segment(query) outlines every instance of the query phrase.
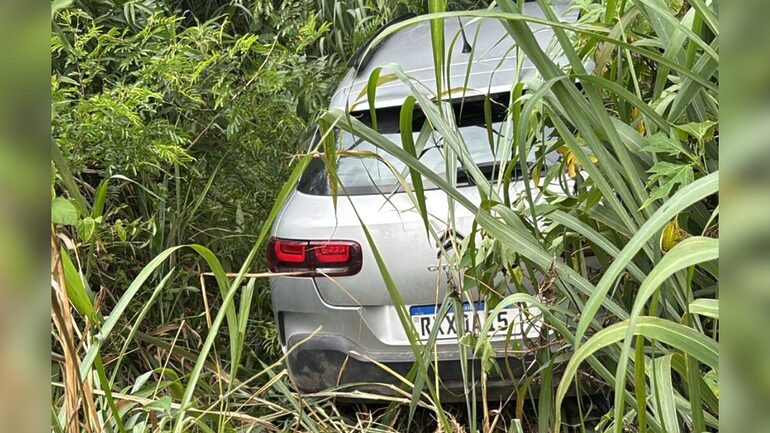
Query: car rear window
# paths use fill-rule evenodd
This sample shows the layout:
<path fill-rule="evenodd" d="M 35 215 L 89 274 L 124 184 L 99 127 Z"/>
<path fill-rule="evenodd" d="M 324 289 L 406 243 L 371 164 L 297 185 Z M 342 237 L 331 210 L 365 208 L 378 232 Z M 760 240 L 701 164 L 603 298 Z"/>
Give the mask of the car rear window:
<path fill-rule="evenodd" d="M 409 180 L 405 164 L 377 147 L 346 132 L 336 131 L 335 135 L 338 149 L 354 150 L 376 153 L 386 162 L 373 158 L 365 158 L 349 156 L 340 156 L 338 160 L 337 175 L 346 192 L 351 195 L 389 193 L 401 187 L 394 170 L 405 179 Z M 496 155 L 497 149 L 501 148 L 499 138 L 506 127 L 505 116 L 508 105 L 508 94 L 498 94 L 490 96 L 490 121 L 492 132 L 491 144 L 484 113 L 485 97 L 479 97 L 452 104 L 460 133 L 475 163 L 480 166 L 496 165 L 500 158 Z M 316 158 L 306 170 L 299 183 L 298 188 L 301 192 L 317 195 L 327 195 L 331 194 L 324 162 Z M 441 135 L 433 130 L 419 153 L 419 160 L 437 174 L 446 177 L 445 155 Z M 380 133 L 397 145 L 401 146 L 401 136 L 399 126 L 400 106 L 377 110 L 377 126 Z M 416 144 L 424 121 L 424 116 L 416 108 L 413 123 L 413 139 Z M 352 113 L 358 120 L 371 127 L 371 120 L 368 112 Z M 458 185 L 470 180 L 458 173 Z M 425 189 L 436 188 L 429 182 L 425 181 Z"/>

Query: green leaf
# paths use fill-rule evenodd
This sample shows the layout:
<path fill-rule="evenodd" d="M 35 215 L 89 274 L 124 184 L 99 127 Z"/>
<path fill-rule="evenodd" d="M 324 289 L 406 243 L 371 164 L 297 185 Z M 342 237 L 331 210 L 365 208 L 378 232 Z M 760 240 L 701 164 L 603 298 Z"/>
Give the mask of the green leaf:
<path fill-rule="evenodd" d="M 690 236 L 690 234 L 681 228 L 678 223 L 678 218 L 676 217 L 669 222 L 669 223 L 665 225 L 661 233 L 659 244 L 661 252 L 666 253 L 676 246 L 680 242 Z"/>
<path fill-rule="evenodd" d="M 445 54 L 445 45 L 444 36 L 445 27 L 443 18 L 437 16 L 430 20 L 430 29 L 435 76 L 436 94 L 439 99 L 443 92 L 442 80 L 442 76 L 444 72 Z M 431 14 L 440 13 L 446 11 L 446 0 L 428 0 L 428 9 Z"/>
<path fill-rule="evenodd" d="M 664 181 L 673 178 L 681 178 L 683 181 L 689 179 L 690 183 L 692 180 L 692 166 L 688 165 L 682 165 L 664 161 L 660 161 L 647 171 L 653 175 L 650 178 L 649 184 L 653 184 L 657 181 Z M 686 173 L 690 173 L 688 177 Z"/>
<path fill-rule="evenodd" d="M 573 76 L 582 82 L 589 82 L 594 83 L 599 86 L 620 96 L 635 107 L 639 109 L 641 113 L 657 125 L 662 130 L 667 132 L 670 128 L 669 123 L 653 110 L 649 104 L 631 92 L 614 82 L 597 75 L 577 74 Z M 624 123 L 623 125 L 629 126 Z"/>
<path fill-rule="evenodd" d="M 92 302 L 93 295 L 87 290 L 79 273 L 73 263 L 66 250 L 61 247 L 60 252 L 67 294 L 70 301 L 77 311 L 82 315 L 86 317 L 94 324 L 100 323 L 98 316 Z"/>
<path fill-rule="evenodd" d="M 494 317 L 505 308 L 512 305 L 523 304 L 530 308 L 537 308 L 543 316 L 543 320 L 558 333 L 565 338 L 567 342 L 574 345 L 575 337 L 570 331 L 564 322 L 555 316 L 550 307 L 545 305 L 533 296 L 526 293 L 518 293 L 505 297 L 487 316 L 479 332 L 479 342 L 486 338 L 492 326 Z M 612 386 L 614 383 L 614 376 L 608 371 L 603 362 L 599 361 L 596 357 L 589 355 L 585 359 L 598 374 L 602 378 Z M 653 417 L 649 419 L 649 424 L 659 431 L 660 430 L 658 421 Z M 632 405 L 635 401 L 630 393 L 624 390 L 624 394 L 628 403 Z M 557 400 L 556 412 L 557 422 L 555 425 L 560 425 L 558 421 L 560 414 L 559 408 L 561 404 L 561 400 Z M 567 378 L 567 383 L 571 380 Z"/>
<path fill-rule="evenodd" d="M 703 405 L 705 389 L 701 385 L 702 381 L 700 367 L 698 361 L 689 355 L 685 355 L 687 368 L 684 376 L 686 380 L 690 406 L 690 410 L 692 417 L 692 430 L 700 432 L 706 431 L 705 420 L 705 413 Z"/>
<path fill-rule="evenodd" d="M 246 334 L 249 318 L 250 320 L 250 310 L 252 306 L 252 301 L 256 280 L 255 278 L 250 278 L 241 296 L 238 316 L 237 343 L 235 354 L 235 356 L 231 362 L 231 368 L 230 373 L 231 377 L 236 377 L 239 368 L 241 364 L 241 358 L 243 354 Z"/>
<path fill-rule="evenodd" d="M 704 0 L 689 0 L 688 3 L 702 15 L 704 20 L 707 24 L 713 33 L 718 36 L 719 32 L 718 20 L 714 12 L 713 3 L 711 8 L 707 6 Z"/>
<path fill-rule="evenodd" d="M 172 405 L 172 401 L 170 396 L 164 396 L 159 399 L 150 403 L 149 403 L 144 406 L 146 410 L 152 410 L 164 412 L 170 412 Z"/>
<path fill-rule="evenodd" d="M 719 380 L 718 373 L 714 370 L 709 370 L 704 376 L 703 374 L 703 379 L 706 384 L 711 390 L 718 399 L 719 395 Z"/>
<path fill-rule="evenodd" d="M 634 355 L 634 374 L 635 378 L 634 385 L 634 391 L 637 402 L 636 410 L 639 427 L 638 429 L 640 433 L 647 433 L 647 412 L 646 408 L 647 396 L 646 382 L 645 365 L 645 339 L 640 336 L 636 338 L 636 349 Z"/>
<path fill-rule="evenodd" d="M 354 100 L 353 106 L 351 108 L 351 112 L 357 109 L 358 104 L 362 102 L 364 96 L 367 96 L 367 99 L 370 99 L 368 96 L 372 84 L 376 87 L 387 83 L 395 80 L 398 78 L 393 74 L 389 74 L 381 75 L 380 68 L 376 68 L 378 77 L 374 83 L 372 83 L 371 75 L 367 86 L 364 86 Z M 371 100 L 370 104 L 374 104 L 374 99 Z"/>
<path fill-rule="evenodd" d="M 382 68 L 378 67 L 371 72 L 366 89 L 367 93 L 367 97 L 372 126 L 373 130 L 378 130 L 377 123 L 375 102 L 376 98 L 376 90 L 379 80 L 379 76 Z"/>
<path fill-rule="evenodd" d="M 477 352 L 477 355 L 481 361 L 482 369 L 485 373 L 491 373 L 496 365 L 495 356 L 495 351 L 489 339 L 484 339 L 481 341 L 479 341 L 480 346 L 477 347 L 477 351 L 480 347 L 480 353 Z M 470 335 L 469 333 L 464 335 Z"/>
<path fill-rule="evenodd" d="M 207 263 L 215 275 L 221 293 L 228 293 L 226 276 L 220 262 L 210 250 L 202 246 L 194 244 L 190 245 L 182 245 L 166 249 L 159 254 L 144 267 L 135 278 L 115 305 L 110 313 L 105 319 L 81 363 L 80 372 L 82 377 L 86 376 L 95 358 L 98 354 L 102 344 L 106 340 L 146 281 L 152 276 L 155 271 L 171 254 L 185 247 L 189 247 L 201 256 Z M 233 330 L 230 334 L 230 339 L 232 343 L 231 351 L 235 350 L 237 334 L 237 317 L 233 306 L 227 300 L 227 296 L 223 295 L 225 299 L 218 314 L 227 317 L 229 328 Z M 265 224 L 271 225 L 272 220 L 268 220 Z M 212 332 L 216 332 L 216 328 L 212 327 Z"/>
<path fill-rule="evenodd" d="M 673 386 L 671 364 L 673 354 L 669 354 L 653 360 L 653 377 L 652 384 L 654 399 L 658 407 L 658 411 L 662 420 L 666 433 L 679 433 L 680 431 L 675 402 L 675 392 Z"/>
<path fill-rule="evenodd" d="M 412 127 L 415 98 L 411 95 L 406 98 L 401 108 L 400 117 L 400 131 L 403 149 L 417 160 L 417 155 L 413 138 L 413 131 Z M 409 173 L 419 209 L 426 230 L 427 232 L 429 226 L 427 208 L 425 200 L 424 188 L 421 174 L 416 170 L 409 168 Z"/>
<path fill-rule="evenodd" d="M 87 242 L 91 240 L 94 234 L 96 226 L 97 220 L 89 216 L 77 221 L 76 230 L 82 241 Z"/>
<path fill-rule="evenodd" d="M 92 212 L 92 218 L 97 219 L 103 215 L 107 192 L 109 177 L 100 182 L 96 189 L 94 202 Z"/>
<path fill-rule="evenodd" d="M 668 136 L 667 134 L 660 132 L 648 138 L 648 145 L 641 148 L 642 151 L 663 154 L 671 156 L 677 156 L 686 152 L 677 138 Z"/>
<path fill-rule="evenodd" d="M 154 373 L 162 374 L 164 378 L 170 382 L 167 386 L 170 391 L 175 398 L 181 398 L 184 392 L 184 387 L 183 387 L 179 376 L 173 369 L 167 368 L 158 367 L 153 370 Z"/>
<path fill-rule="evenodd" d="M 542 381 L 538 400 L 538 433 L 548 433 L 551 431 L 550 426 L 553 419 L 553 388 L 552 384 L 553 378 L 553 362 L 549 361 L 542 374 Z"/>
<path fill-rule="evenodd" d="M 611 241 L 588 225 L 584 223 L 575 217 L 562 211 L 557 210 L 546 214 L 539 212 L 538 213 L 546 218 L 558 223 L 574 231 L 584 237 L 589 241 L 593 243 L 613 257 L 617 257 L 620 253 L 620 249 L 614 245 Z M 636 263 L 630 261 L 628 268 L 631 274 L 640 282 L 644 280 L 645 274 Z"/>
<path fill-rule="evenodd" d="M 323 151 L 323 159 L 325 164 L 325 168 L 328 174 L 328 181 L 331 191 L 334 208 L 336 209 L 338 193 L 338 180 L 336 172 L 337 164 L 336 146 L 333 128 L 328 122 L 319 121 L 319 128 L 321 135 L 321 140 Z"/>
<path fill-rule="evenodd" d="M 51 220 L 53 224 L 66 225 L 75 225 L 78 220 L 78 211 L 74 204 L 68 199 L 61 197 L 57 197 L 52 200 L 51 209 Z"/>
<path fill-rule="evenodd" d="M 648 183 L 652 185 L 656 182 L 660 183 L 658 187 L 652 190 L 651 194 L 640 208 L 643 209 L 656 200 L 668 197 L 675 186 L 678 185 L 684 186 L 693 182 L 694 178 L 694 174 L 692 165 L 684 165 L 676 164 L 664 161 L 658 161 L 648 172 L 653 173 Z"/>
<path fill-rule="evenodd" d="M 102 359 L 101 354 L 97 354 L 94 364 L 99 380 L 99 386 L 105 394 L 107 405 L 110 409 L 119 431 L 122 433 L 127 433 L 126 429 L 124 425 L 118 408 L 113 397 L 110 381 L 108 380 Z"/>
<path fill-rule="evenodd" d="M 692 314 L 697 314 L 715 319 L 719 319 L 719 301 L 716 299 L 707 299 L 703 298 L 701 299 L 697 299 L 690 303 L 689 308 L 689 312 Z"/>
<path fill-rule="evenodd" d="M 703 122 L 693 122 L 683 125 L 676 125 L 675 128 L 700 142 L 709 141 L 713 138 L 714 132 L 718 123 L 713 121 L 705 121 Z"/>
<path fill-rule="evenodd" d="M 119 239 L 124 243 L 127 239 L 127 233 L 125 228 L 121 219 L 117 219 L 114 224 L 113 227 Z"/>

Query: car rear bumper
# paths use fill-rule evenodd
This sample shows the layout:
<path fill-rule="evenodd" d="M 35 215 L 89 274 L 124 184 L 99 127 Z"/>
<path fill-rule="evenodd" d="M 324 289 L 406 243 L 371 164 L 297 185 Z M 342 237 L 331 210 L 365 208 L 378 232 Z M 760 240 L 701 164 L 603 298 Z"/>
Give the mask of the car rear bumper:
<path fill-rule="evenodd" d="M 354 390 L 390 395 L 394 394 L 393 388 L 383 385 L 394 385 L 399 386 L 403 383 L 384 367 L 401 376 L 407 376 L 414 364 L 414 355 L 367 353 L 352 341 L 342 336 L 332 335 L 294 335 L 287 344 L 289 350 L 287 361 L 288 370 L 299 391 L 305 393 L 312 393 L 343 385 L 347 391 Z M 533 366 L 533 357 L 502 356 L 495 359 L 502 373 L 491 375 L 487 378 L 487 392 L 490 399 L 506 398 L 513 393 L 527 370 Z M 438 352 L 437 368 L 440 380 L 440 392 L 444 401 L 463 400 L 465 396 L 461 363 L 458 352 L 454 351 Z M 474 359 L 469 362 L 469 387 L 480 377 L 481 371 L 480 360 Z M 430 367 L 430 375 L 432 381 L 436 372 L 433 363 Z"/>

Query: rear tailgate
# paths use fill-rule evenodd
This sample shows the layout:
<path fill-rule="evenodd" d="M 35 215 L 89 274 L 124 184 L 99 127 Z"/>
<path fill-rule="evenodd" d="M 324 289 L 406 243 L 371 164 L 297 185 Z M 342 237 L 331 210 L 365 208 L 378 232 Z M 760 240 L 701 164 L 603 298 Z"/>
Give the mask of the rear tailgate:
<path fill-rule="evenodd" d="M 327 189 L 324 170 L 315 170 L 318 178 L 309 182 L 310 186 L 292 196 L 275 227 L 274 236 L 290 239 L 315 240 L 353 240 L 361 244 L 363 252 L 363 266 L 357 275 L 330 278 L 317 276 L 314 280 L 323 301 L 336 306 L 385 306 L 393 304 L 361 225 L 365 223 L 406 305 L 423 305 L 440 303 L 446 295 L 446 272 L 441 270 L 440 248 L 435 239 L 427 235 L 422 218 L 407 194 L 399 193 L 387 198 L 384 194 L 366 193 L 338 197 L 336 209 Z M 452 83 L 462 83 L 467 72 L 471 73 L 470 88 L 475 83 L 486 92 L 509 92 L 516 63 L 515 50 L 510 50 L 513 43 L 497 19 L 484 26 L 486 45 L 479 45 L 476 60 L 468 72 L 466 60 L 454 55 L 451 67 Z M 368 71 L 382 63 L 397 61 L 399 44 L 392 43 L 393 54 L 387 46 L 380 49 L 356 81 L 343 82 L 331 105 L 345 106 L 345 101 L 339 100 L 340 95 L 359 95 L 368 78 Z M 439 190 L 427 190 L 425 194 L 431 224 L 437 233 L 444 233 L 449 225 L 447 195 Z M 398 105 L 407 89 L 398 80 L 378 87 L 378 112 L 381 96 L 391 95 L 383 105 Z M 457 234 L 465 238 L 470 232 L 474 216 L 467 209 L 457 205 L 452 226 Z M 380 133 L 388 129 L 388 122 L 392 124 L 389 139 L 397 141 L 399 120 L 397 110 L 390 118 L 377 114 Z M 569 2 L 558 0 L 553 5 L 563 21 L 574 22 L 578 16 L 577 10 L 568 10 Z M 553 32 L 545 26 L 532 25 L 538 41 L 545 50 L 552 44 Z M 459 187 L 460 192 L 476 204 L 480 201 L 476 186 Z M 543 15 L 536 3 L 527 3 L 523 13 L 542 19 Z M 465 29 L 472 38 L 480 21 L 469 20 Z M 380 180 L 387 177 L 376 171 L 371 165 L 368 179 Z M 531 77 L 535 72 L 530 63 L 525 61 L 523 77 Z M 374 152 L 379 150 L 364 143 L 356 148 Z M 520 182 L 510 185 L 514 193 L 524 188 Z M 433 72 L 425 75 L 428 90 Z M 392 159 L 391 163 L 400 170 L 404 165 Z M 473 114 L 467 103 L 464 112 Z M 430 68 L 411 72 L 412 76 Z M 355 188 L 345 182 L 349 192 Z M 564 58 L 556 53 L 557 63 Z M 407 36 L 421 40 L 415 33 Z M 481 135 L 486 136 L 486 129 L 481 129 Z M 421 156 L 423 162 L 430 158 Z M 340 169 L 337 174 L 344 177 Z"/>
<path fill-rule="evenodd" d="M 383 195 L 372 195 L 342 196 L 338 198 L 336 213 L 331 197 L 305 194 L 298 192 L 291 199 L 285 208 L 275 228 L 275 236 L 290 239 L 325 240 L 354 240 L 361 244 L 363 253 L 363 264 L 360 272 L 353 276 L 333 277 L 315 277 L 315 283 L 324 302 L 338 306 L 381 306 L 393 304 L 371 247 L 367 241 L 356 211 L 371 234 L 375 245 L 380 254 L 406 305 L 440 304 L 446 292 L 446 274 L 439 265 L 446 262 L 439 254 L 440 247 L 432 236 L 427 236 L 423 221 L 407 195 L 402 193 L 395 194 L 388 201 Z M 439 190 L 426 191 L 426 204 L 431 216 L 430 221 L 437 233 L 444 233 L 447 227 L 448 206 L 446 194 Z M 458 205 L 455 211 L 455 232 L 463 237 L 469 234 L 474 216 L 469 211 Z M 458 189 L 475 203 L 479 201 L 476 187 L 465 187 Z"/>

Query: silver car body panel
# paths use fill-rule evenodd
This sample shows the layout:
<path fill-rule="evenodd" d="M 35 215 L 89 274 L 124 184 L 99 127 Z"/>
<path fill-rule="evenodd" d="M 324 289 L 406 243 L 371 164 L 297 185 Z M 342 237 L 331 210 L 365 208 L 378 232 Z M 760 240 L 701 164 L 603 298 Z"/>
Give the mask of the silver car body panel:
<path fill-rule="evenodd" d="M 462 42 L 459 38 L 445 58 L 452 61 L 447 67 L 449 71 L 449 82 L 443 84 L 443 88 L 450 89 L 465 87 L 467 96 L 510 91 L 513 75 L 517 67 L 516 51 L 513 47 L 512 40 L 499 20 L 461 17 L 467 40 L 474 46 L 473 55 L 462 53 Z M 369 109 L 365 91 L 370 73 L 376 68 L 395 63 L 418 85 L 418 89 L 430 95 L 435 94 L 436 88 L 429 21 L 424 21 L 395 33 L 387 38 L 379 47 L 375 47 L 367 64 L 357 72 L 351 69 L 332 96 L 330 107 L 344 109 L 348 107 L 352 111 Z M 400 79 L 378 85 L 374 106 L 381 108 L 401 105 L 407 96 L 411 94 L 410 89 Z M 568 61 L 557 51 L 558 46 L 553 39 L 553 33 L 548 27 L 538 24 L 530 24 L 531 28 L 541 48 L 554 59 L 557 64 L 566 65 Z M 574 22 L 578 16 L 578 11 L 570 7 L 570 2 L 565 0 L 554 0 L 552 5 L 561 22 Z M 445 22 L 445 40 L 448 51 L 452 41 L 460 34 L 459 20 L 447 18 Z M 526 82 L 537 77 L 537 72 L 529 59 L 522 61 L 521 81 Z M 523 15 L 545 20 L 545 15 L 536 3 L 524 3 Z M 385 67 L 380 76 L 389 72 Z"/>

